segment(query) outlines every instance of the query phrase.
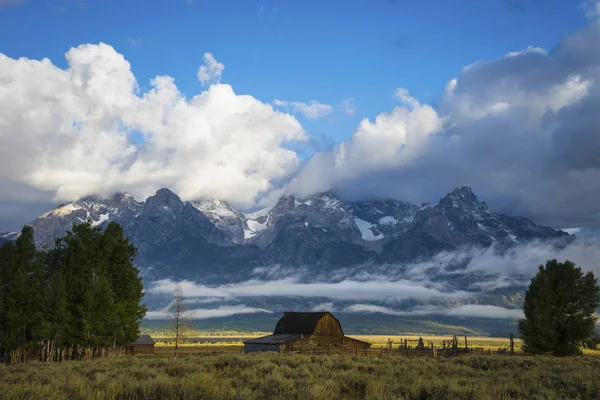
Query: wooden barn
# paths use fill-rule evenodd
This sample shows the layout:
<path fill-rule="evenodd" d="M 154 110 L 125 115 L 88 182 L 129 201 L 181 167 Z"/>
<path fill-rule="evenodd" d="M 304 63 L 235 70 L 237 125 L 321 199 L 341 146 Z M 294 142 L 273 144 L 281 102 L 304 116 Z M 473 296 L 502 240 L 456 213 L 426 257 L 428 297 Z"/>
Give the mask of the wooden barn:
<path fill-rule="evenodd" d="M 353 348 L 368 349 L 370 344 L 344 335 L 340 322 L 329 312 L 285 312 L 283 317 L 279 320 L 272 335 L 244 341 L 244 353 L 268 351 L 279 352 L 301 350 L 309 348 L 323 348 L 328 349 Z"/>
<path fill-rule="evenodd" d="M 153 355 L 154 351 L 155 341 L 148 335 L 140 335 L 131 345 L 130 349 L 132 355 Z"/>

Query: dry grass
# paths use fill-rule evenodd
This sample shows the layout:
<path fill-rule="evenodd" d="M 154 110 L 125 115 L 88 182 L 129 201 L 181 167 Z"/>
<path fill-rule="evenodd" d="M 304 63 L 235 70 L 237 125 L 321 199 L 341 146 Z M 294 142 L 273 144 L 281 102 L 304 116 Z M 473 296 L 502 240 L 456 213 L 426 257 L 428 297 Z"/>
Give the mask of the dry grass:
<path fill-rule="evenodd" d="M 371 343 L 375 347 L 387 346 L 388 338 L 393 341 L 392 347 L 395 348 L 399 347 L 400 341 L 405 339 L 412 340 L 409 344 L 413 346 L 415 345 L 420 336 L 390 335 L 347 335 L 353 338 Z M 481 347 L 487 349 L 497 350 L 499 348 L 505 348 L 509 346 L 509 338 L 483 337 L 473 337 L 469 336 L 467 338 L 469 347 Z M 192 339 L 199 340 L 206 339 L 207 342 L 195 343 L 184 343 L 183 346 L 199 347 L 200 348 L 210 347 L 243 346 L 242 341 L 231 342 L 223 341 L 208 342 L 209 339 L 213 341 L 218 338 L 230 339 L 231 336 L 223 336 L 219 337 L 211 336 L 196 336 Z M 441 347 L 444 340 L 448 341 L 451 340 L 451 335 L 446 336 L 421 336 L 426 343 L 433 342 L 436 346 Z M 264 335 L 250 335 L 246 336 L 233 336 L 235 338 L 249 339 L 259 337 Z M 174 343 L 157 342 L 156 346 L 172 346 Z M 464 347 L 464 337 L 459 337 L 459 344 Z M 515 344 L 518 348 L 521 343 L 520 339 L 515 339 Z"/>
<path fill-rule="evenodd" d="M 409 345 L 414 346 L 419 337 L 422 337 L 425 343 L 433 342 L 436 346 L 441 347 L 445 339 L 446 343 L 452 339 L 451 335 L 445 336 L 411 336 L 361 335 L 348 335 L 348 336 L 371 343 L 374 347 L 387 346 L 388 339 L 392 340 L 392 347 L 396 349 L 399 345 L 401 340 L 408 339 L 409 341 Z M 500 348 L 504 348 L 508 347 L 510 342 L 509 338 L 485 337 L 476 337 L 468 336 L 467 339 L 469 347 L 478 347 L 486 349 L 496 350 Z M 458 338 L 460 347 L 464 347 L 464 336 L 459 336 Z M 521 344 L 520 339 L 515 339 L 515 344 L 518 348 Z"/>
<path fill-rule="evenodd" d="M 191 344 L 181 345 L 178 349 L 178 354 L 194 355 L 208 353 L 242 353 L 243 345 L 239 344 L 233 345 L 228 344 L 224 345 L 211 343 L 206 345 Z M 164 345 L 155 346 L 155 356 L 172 356 L 174 353 L 174 346 Z"/>
<path fill-rule="evenodd" d="M 433 342 L 437 347 L 441 347 L 444 340 L 449 341 L 452 336 L 427 336 L 379 335 L 347 335 L 349 336 L 372 344 L 372 348 L 387 347 L 388 343 L 388 339 L 392 339 L 392 348 L 398 348 L 401 340 L 407 339 L 414 341 L 408 344 L 414 346 L 421 336 L 426 343 Z M 234 353 L 241 353 L 243 349 L 243 341 L 230 342 L 226 341 L 220 342 L 216 342 L 186 343 L 180 344 L 181 348 L 180 352 L 192 354 L 203 353 L 217 353 L 221 352 Z M 510 339 L 506 338 L 492 337 L 476 337 L 468 336 L 467 338 L 469 347 L 488 349 L 495 353 L 499 349 L 509 348 Z M 155 350 L 156 354 L 173 354 L 174 343 L 157 342 Z M 248 339 L 259 337 L 264 335 L 250 335 L 246 336 L 221 336 L 218 338 L 228 339 L 232 337 Z M 592 350 L 584 349 L 584 355 L 600 356 L 600 350 Z M 515 350 L 519 353 L 522 343 L 520 339 L 515 338 Z M 193 339 L 210 339 L 214 340 L 216 336 L 198 336 Z M 464 337 L 459 337 L 459 343 L 462 348 L 464 345 Z"/>
<path fill-rule="evenodd" d="M 0 365 L 0 398 L 5 399 L 149 399 L 286 399 L 481 399 L 600 399 L 599 358 L 497 357 L 470 357 L 436 360 L 432 358 L 319 356 L 263 353 L 259 354 L 230 354 L 183 356 L 177 360 L 159 356 L 143 358 L 118 358 L 45 365 L 36 362 L 8 367 Z"/>

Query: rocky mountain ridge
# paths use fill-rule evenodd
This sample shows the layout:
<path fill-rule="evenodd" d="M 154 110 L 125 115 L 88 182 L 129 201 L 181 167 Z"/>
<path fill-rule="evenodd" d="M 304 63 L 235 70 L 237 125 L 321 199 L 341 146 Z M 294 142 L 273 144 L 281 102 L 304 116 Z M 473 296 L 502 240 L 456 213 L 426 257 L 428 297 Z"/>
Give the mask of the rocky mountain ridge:
<path fill-rule="evenodd" d="M 35 231 L 36 244 L 41 247 L 50 246 L 74 224 L 89 221 L 95 226 L 104 226 L 111 221 L 119 223 L 139 250 L 137 262 L 146 274 L 156 278 L 170 277 L 224 281 L 241 276 L 260 265 L 279 265 L 314 268 L 319 271 L 368 263 L 403 263 L 428 258 L 442 251 L 472 246 L 507 248 L 535 239 L 570 239 L 567 233 L 538 225 L 526 218 L 493 213 L 484 202 L 480 202 L 469 187 L 460 187 L 445 196 L 436 204 L 415 205 L 396 200 L 344 202 L 331 192 L 320 193 L 305 199 L 284 195 L 274 206 L 251 213 L 241 213 L 221 200 L 202 200 L 185 202 L 169 189 L 161 189 L 142 203 L 124 192 L 107 198 L 89 197 L 60 206 L 44 214 L 31 223 Z M 3 239 L 14 239 L 15 234 L 7 233 Z"/>

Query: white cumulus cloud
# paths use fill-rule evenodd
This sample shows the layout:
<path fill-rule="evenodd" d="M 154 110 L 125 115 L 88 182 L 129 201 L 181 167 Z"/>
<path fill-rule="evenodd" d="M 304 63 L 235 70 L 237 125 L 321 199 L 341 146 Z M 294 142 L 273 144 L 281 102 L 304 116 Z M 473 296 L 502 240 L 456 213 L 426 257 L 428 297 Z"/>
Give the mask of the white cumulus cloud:
<path fill-rule="evenodd" d="M 421 104 L 401 88 L 397 92 L 404 105 L 394 108 L 392 112 L 379 114 L 373 123 L 367 119 L 362 120 L 350 140 L 344 142 L 331 151 L 315 154 L 305 166 L 300 175 L 291 182 L 290 186 L 291 190 L 298 193 L 302 196 L 306 196 L 315 192 L 328 190 L 337 182 L 343 182 L 379 170 L 391 168 L 397 168 L 410 165 L 413 159 L 426 149 L 426 145 L 430 137 L 440 131 L 442 127 L 442 120 L 431 106 Z"/>
<path fill-rule="evenodd" d="M 296 153 L 284 147 L 288 142 L 306 140 L 304 129 L 293 116 L 280 112 L 248 95 L 237 95 L 229 85 L 215 84 L 193 98 L 186 98 L 179 90 L 170 76 L 156 76 L 149 91 L 140 94 L 137 82 L 126 59 L 107 44 L 96 45 L 88 44 L 73 48 L 66 53 L 68 69 L 57 68 L 50 60 L 14 59 L 0 53 L 0 197 L 0 201 L 14 201 L 12 188 L 22 194 L 19 201 L 38 201 L 45 196 L 56 201 L 70 201 L 89 194 L 105 195 L 118 191 L 127 191 L 139 198 L 144 198 L 160 187 L 170 187 L 184 199 L 220 198 L 242 208 L 253 206 L 258 196 L 272 189 L 274 183 L 296 172 L 300 162 Z"/>
<path fill-rule="evenodd" d="M 199 68 L 197 75 L 202 85 L 206 86 L 213 83 L 219 83 L 222 73 L 225 68 L 224 64 L 217 61 L 212 53 L 204 53 L 204 63 Z"/>

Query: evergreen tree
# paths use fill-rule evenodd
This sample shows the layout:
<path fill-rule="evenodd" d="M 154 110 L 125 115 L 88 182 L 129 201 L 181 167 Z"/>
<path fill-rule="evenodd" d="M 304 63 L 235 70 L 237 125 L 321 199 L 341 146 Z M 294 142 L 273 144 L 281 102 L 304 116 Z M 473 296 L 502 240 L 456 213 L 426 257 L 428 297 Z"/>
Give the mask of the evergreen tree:
<path fill-rule="evenodd" d="M 563 264 L 554 259 L 548 261 L 545 266 L 540 265 L 538 273 L 532 278 L 530 285 L 525 295 L 524 308 L 525 319 L 519 321 L 519 331 L 527 352 L 534 354 L 550 354 L 561 356 L 581 354 L 581 348 L 595 348 L 600 341 L 595 329 L 596 318 L 593 314 L 600 305 L 600 288 L 592 272 L 584 273 L 573 262 L 566 260 Z"/>
<path fill-rule="evenodd" d="M 144 294 L 142 280 L 139 274 L 139 270 L 133 264 L 137 250 L 124 235 L 122 227 L 118 223 L 110 222 L 104 231 L 101 244 L 106 266 L 106 275 L 115 301 L 110 314 L 111 319 L 108 324 L 112 330 L 111 336 L 112 346 L 126 345 L 136 340 L 139 335 L 140 322 L 148 309 L 140 303 Z"/>
<path fill-rule="evenodd" d="M 44 317 L 42 324 L 45 349 L 44 359 L 47 361 L 61 361 L 64 349 L 72 346 L 75 342 L 72 336 L 73 328 L 73 318 L 69 311 L 68 295 L 67 290 L 67 277 L 64 266 L 64 256 L 65 248 L 63 239 L 61 238 L 56 240 L 54 248 L 44 253 L 44 263 L 46 267 L 46 272 L 44 294 L 44 306 L 45 310 Z"/>
<path fill-rule="evenodd" d="M 29 351 L 44 345 L 43 359 L 50 361 L 61 361 L 64 351 L 72 351 L 71 356 L 93 358 L 104 348 L 128 345 L 138 337 L 140 322 L 146 312 L 146 307 L 140 303 L 144 294 L 140 272 L 133 264 L 137 249 L 125 238 L 122 227 L 115 223 L 109 223 L 105 231 L 88 223 L 74 226 L 64 237 L 57 240 L 53 249 L 43 252 L 35 248 L 32 228 L 25 226 L 15 244 L 8 242 L 0 248 L 0 352 L 10 352 L 10 362 L 22 362 Z M 80 347 L 86 351 L 79 355 Z"/>
<path fill-rule="evenodd" d="M 8 353 L 13 345 L 10 335 L 11 324 L 9 322 L 10 305 L 13 301 L 9 298 L 11 293 L 11 277 L 16 269 L 17 258 L 15 245 L 11 242 L 6 242 L 0 249 L 0 353 L 6 360 L 8 357 Z"/>
<path fill-rule="evenodd" d="M 42 336 L 44 339 L 45 348 L 44 361 L 60 361 L 61 357 L 62 351 L 70 342 L 68 334 L 70 331 L 70 319 L 67 310 L 67 295 L 65 281 L 60 263 L 60 257 L 62 249 L 58 247 L 45 254 L 46 275 L 44 291 L 44 306 L 45 310 L 42 325 Z"/>
<path fill-rule="evenodd" d="M 1 258 L 2 270 L 2 342 L 5 351 L 9 352 L 10 363 L 23 362 L 27 353 L 38 345 L 41 338 L 41 329 L 43 314 L 43 289 L 44 275 L 43 263 L 33 241 L 33 228 L 25 226 L 14 245 L 8 243 L 4 245 Z"/>
<path fill-rule="evenodd" d="M 95 329 L 95 322 L 104 308 L 99 303 L 97 307 L 90 299 L 90 291 L 95 289 L 97 285 L 97 275 L 101 274 L 102 264 L 100 257 L 99 245 L 101 236 L 100 228 L 94 228 L 88 223 L 74 225 L 72 229 L 63 239 L 62 269 L 66 282 L 67 308 L 69 314 L 70 324 L 70 330 L 69 334 L 73 346 L 86 348 L 86 357 L 90 357 L 97 343 L 97 333 Z M 74 356 L 81 356 L 75 349 Z"/>

